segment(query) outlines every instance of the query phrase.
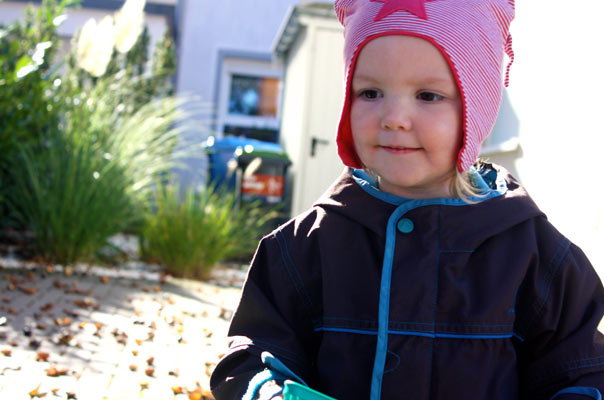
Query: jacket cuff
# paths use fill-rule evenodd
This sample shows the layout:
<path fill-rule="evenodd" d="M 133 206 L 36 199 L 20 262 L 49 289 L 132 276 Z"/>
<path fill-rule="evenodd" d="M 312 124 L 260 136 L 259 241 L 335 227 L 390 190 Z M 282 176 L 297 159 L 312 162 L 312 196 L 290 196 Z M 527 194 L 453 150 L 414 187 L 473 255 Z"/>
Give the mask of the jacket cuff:
<path fill-rule="evenodd" d="M 285 379 L 290 379 L 306 385 L 306 383 L 278 359 L 268 352 L 263 352 L 261 355 L 262 361 L 267 368 L 255 375 L 250 381 L 242 400 L 269 400 L 282 392 L 282 384 Z M 272 388 L 263 388 L 263 385 L 272 380 L 278 383 Z"/>
<path fill-rule="evenodd" d="M 599 390 L 595 388 L 591 387 L 578 387 L 571 387 L 561 390 L 552 396 L 550 400 L 572 400 L 587 399 L 602 400 L 602 396 Z"/>

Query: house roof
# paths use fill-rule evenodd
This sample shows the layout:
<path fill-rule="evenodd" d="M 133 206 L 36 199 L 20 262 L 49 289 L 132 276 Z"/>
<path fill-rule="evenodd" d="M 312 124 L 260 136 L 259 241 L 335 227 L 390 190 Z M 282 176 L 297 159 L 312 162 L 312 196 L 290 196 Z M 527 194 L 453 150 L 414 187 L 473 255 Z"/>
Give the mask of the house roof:
<path fill-rule="evenodd" d="M 279 58 L 283 58 L 289 50 L 300 30 L 302 26 L 300 19 L 301 16 L 308 16 L 332 19 L 336 18 L 333 3 L 313 2 L 308 2 L 298 6 L 292 6 L 288 11 L 279 30 L 272 47 L 272 52 Z"/>

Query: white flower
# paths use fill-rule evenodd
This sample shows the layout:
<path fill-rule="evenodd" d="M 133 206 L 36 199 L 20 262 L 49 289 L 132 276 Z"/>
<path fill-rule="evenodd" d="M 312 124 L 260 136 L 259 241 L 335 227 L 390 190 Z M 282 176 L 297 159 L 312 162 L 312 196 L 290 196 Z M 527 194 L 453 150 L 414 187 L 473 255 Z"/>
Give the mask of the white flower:
<path fill-rule="evenodd" d="M 112 56 L 114 46 L 113 27 L 113 18 L 110 16 L 106 16 L 97 25 L 96 20 L 92 19 L 88 20 L 82 28 L 79 35 L 76 46 L 76 50 L 77 62 L 80 67 L 94 76 L 99 77 L 104 74 Z"/>
<path fill-rule="evenodd" d="M 121 53 L 125 53 L 129 51 L 136 42 L 143 29 L 145 0 L 127 0 L 123 6 L 115 15 L 115 27 L 114 34 L 116 49 Z"/>

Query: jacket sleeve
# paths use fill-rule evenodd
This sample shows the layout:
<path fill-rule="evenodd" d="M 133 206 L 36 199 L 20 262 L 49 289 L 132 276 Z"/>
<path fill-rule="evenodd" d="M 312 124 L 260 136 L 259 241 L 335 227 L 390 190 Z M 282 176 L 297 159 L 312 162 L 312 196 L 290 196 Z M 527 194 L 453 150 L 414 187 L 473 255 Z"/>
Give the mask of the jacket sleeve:
<path fill-rule="evenodd" d="M 211 377 L 211 388 L 216 399 L 241 399 L 245 394 L 247 398 L 257 398 L 256 391 L 266 382 L 276 383 L 279 387 L 285 378 L 304 382 L 310 374 L 310 367 L 312 363 L 312 344 L 313 330 L 311 320 L 311 303 L 307 285 L 302 278 L 303 274 L 289 252 L 284 235 L 279 231 L 273 235 L 264 238 L 260 243 L 251 265 L 238 307 L 233 317 L 229 330 L 229 336 L 232 341 L 227 355 L 220 361 Z"/>
<path fill-rule="evenodd" d="M 563 237 L 555 247 L 550 249 L 546 258 L 539 260 L 539 265 L 529 278 L 519 296 L 524 304 L 523 315 L 519 316 L 517 331 L 522 342 L 519 346 L 519 360 L 522 398 L 539 399 L 598 399 L 604 392 L 604 335 L 597 329 L 604 313 L 604 291 L 599 277 L 581 250 Z"/>

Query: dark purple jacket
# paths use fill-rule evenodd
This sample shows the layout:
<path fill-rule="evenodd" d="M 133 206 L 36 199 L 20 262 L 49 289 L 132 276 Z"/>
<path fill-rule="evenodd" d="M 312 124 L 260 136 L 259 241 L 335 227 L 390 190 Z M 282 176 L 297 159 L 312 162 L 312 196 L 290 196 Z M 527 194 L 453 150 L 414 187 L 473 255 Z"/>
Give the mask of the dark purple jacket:
<path fill-rule="evenodd" d="M 212 389 L 216 399 L 239 399 L 251 387 L 273 378 L 293 377 L 336 399 L 551 399 L 590 399 L 604 392 L 604 336 L 596 329 L 604 313 L 604 291 L 598 276 L 581 250 L 558 232 L 515 180 L 494 166 L 486 165 L 481 174 L 491 189 L 489 196 L 478 204 L 468 205 L 457 199 L 407 200 L 378 191 L 362 171 L 346 171 L 313 207 L 264 238 L 257 249 L 229 334 L 233 340 L 229 354 L 219 363 L 212 377 Z M 280 368 L 261 360 L 262 352 L 269 352 L 286 366 Z"/>

